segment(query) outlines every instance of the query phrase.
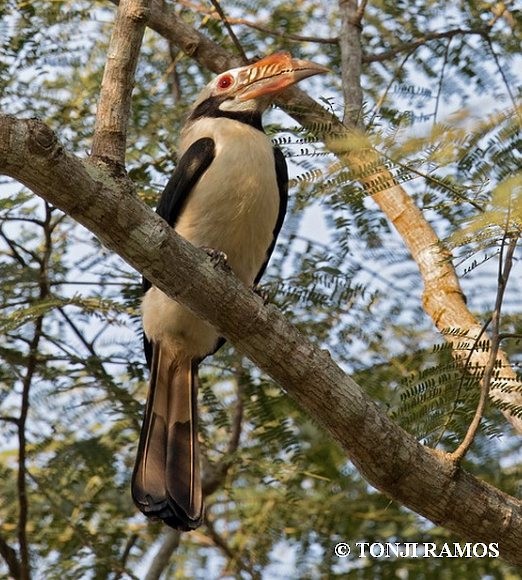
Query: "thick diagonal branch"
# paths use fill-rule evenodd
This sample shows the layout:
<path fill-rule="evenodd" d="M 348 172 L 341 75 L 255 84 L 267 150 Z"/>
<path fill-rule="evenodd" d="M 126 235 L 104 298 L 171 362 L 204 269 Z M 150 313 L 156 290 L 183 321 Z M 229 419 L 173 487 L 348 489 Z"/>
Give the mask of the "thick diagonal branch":
<path fill-rule="evenodd" d="M 439 331 L 454 329 L 467 332 L 471 342 L 481 333 L 481 324 L 468 309 L 459 281 L 448 254 L 444 251 L 434 230 L 410 197 L 386 169 L 383 167 L 360 181 L 398 231 L 417 265 L 424 285 L 422 301 L 425 312 L 429 315 Z M 223 48 L 182 20 L 173 9 L 159 0 L 151 0 L 151 12 L 148 25 L 198 62 L 203 67 L 214 72 L 219 72 L 242 64 L 237 57 L 233 57 Z M 347 128 L 328 111 L 295 86 L 280 96 L 277 102 L 283 109 L 301 124 L 321 136 L 346 134 Z M 362 55 L 360 50 L 353 49 L 353 45 L 360 41 L 360 36 L 357 32 L 361 15 L 355 3 L 350 0 L 343 0 L 342 4 L 349 12 L 342 24 L 341 35 L 356 35 L 344 43 L 344 59 L 350 59 L 352 49 Z M 503 412 L 506 418 L 518 432 L 522 433 L 522 419 L 512 414 L 509 407 L 522 405 L 522 393 L 514 389 L 509 392 L 493 387 L 490 395 L 504 407 Z M 347 121 L 357 122 L 362 105 L 362 92 L 356 89 L 350 93 L 347 105 Z M 366 150 L 360 153 L 354 152 L 340 157 L 356 174 L 369 163 Z M 504 353 L 500 350 L 499 355 L 502 361 L 502 381 L 514 384 L 516 377 Z M 360 85 L 359 67 L 352 62 L 343 84 Z M 482 367 L 487 363 L 488 353 L 479 349 L 474 349 L 470 366 Z M 445 332 L 443 337 L 457 346 L 458 337 Z M 373 162 L 378 158 L 378 153 L 372 152 Z M 457 359 L 460 353 L 455 349 L 454 354 Z M 374 183 L 380 183 L 377 191 Z M 109 0 L 117 5 L 118 0 Z"/>
<path fill-rule="evenodd" d="M 328 353 L 314 346 L 273 306 L 265 306 L 262 300 L 244 286 L 231 274 L 216 271 L 205 254 L 181 238 L 160 218 L 135 196 L 129 196 L 119 181 L 114 181 L 102 170 L 91 166 L 63 150 L 52 131 L 38 120 L 19 120 L 0 115 L 0 172 L 16 179 L 87 227 L 105 244 L 142 273 L 156 286 L 211 323 L 242 352 L 283 387 L 346 451 L 363 476 L 375 487 L 418 513 L 472 541 L 498 544 L 501 556 L 514 564 L 522 564 L 522 502 L 481 481 L 454 464 L 447 455 L 422 446 L 410 435 L 397 426 L 331 358 Z"/>

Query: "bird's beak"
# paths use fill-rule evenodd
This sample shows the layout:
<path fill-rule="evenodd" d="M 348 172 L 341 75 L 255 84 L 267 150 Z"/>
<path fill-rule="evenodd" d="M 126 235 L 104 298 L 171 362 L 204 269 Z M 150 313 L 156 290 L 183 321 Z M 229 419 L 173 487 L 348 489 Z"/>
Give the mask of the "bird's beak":
<path fill-rule="evenodd" d="M 305 60 L 293 59 L 288 52 L 280 52 L 266 57 L 251 65 L 243 67 L 240 73 L 239 80 L 240 84 L 236 99 L 244 101 L 267 95 L 274 95 L 287 87 L 313 75 L 329 72 L 328 68 Z"/>

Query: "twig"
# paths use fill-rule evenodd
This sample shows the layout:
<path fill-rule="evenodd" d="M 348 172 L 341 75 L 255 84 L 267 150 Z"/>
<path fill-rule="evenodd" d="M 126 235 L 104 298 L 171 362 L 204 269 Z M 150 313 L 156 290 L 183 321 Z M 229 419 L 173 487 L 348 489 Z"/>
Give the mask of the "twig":
<path fill-rule="evenodd" d="M 440 32 L 434 32 L 428 33 L 419 38 L 404 42 L 384 52 L 375 54 L 362 54 L 362 63 L 382 62 L 394 59 L 400 52 L 410 52 L 432 40 L 436 40 L 446 38 L 450 38 L 459 35 L 481 35 L 483 36 L 489 32 L 498 19 L 496 18 L 490 21 L 487 26 L 467 29 L 458 28 Z M 282 38 L 288 41 L 299 42 L 309 42 L 319 44 L 330 44 L 334 45 L 339 44 L 339 37 L 320 37 L 314 36 L 293 34 L 281 31 L 273 30 L 268 27 L 244 18 L 228 18 L 229 24 L 234 24 L 246 26 L 264 33 L 270 36 Z M 181 2 L 191 10 L 203 13 L 211 18 L 217 18 L 212 12 L 199 5 L 187 2 Z M 363 0 L 357 10 L 352 23 L 360 26 L 368 0 Z M 110 0 L 114 3 L 117 4 L 117 0 Z"/>
<path fill-rule="evenodd" d="M 359 25 L 361 25 L 361 23 L 363 19 L 367 4 L 368 0 L 362 0 L 357 10 L 356 14 L 356 18 Z"/>
<path fill-rule="evenodd" d="M 447 428 L 452 420 L 456 411 L 458 402 L 463 386 L 465 374 L 470 368 L 470 363 L 479 342 L 491 323 L 492 319 L 491 316 L 483 325 L 479 333 L 476 338 L 474 338 L 472 347 L 471 347 L 465 362 L 462 366 L 462 372 L 458 387 L 457 387 L 453 403 L 452 408 L 448 414 L 439 436 L 433 444 L 435 448 L 441 441 L 445 433 Z"/>
<path fill-rule="evenodd" d="M 49 507 L 52 511 L 57 519 L 61 519 L 65 528 L 69 529 L 82 546 L 87 546 L 95 555 L 99 544 L 99 539 L 90 533 L 78 523 L 71 520 L 63 508 L 63 496 L 55 489 L 46 482 L 42 483 L 35 475 L 28 471 L 27 476 L 38 488 L 39 491 L 47 501 Z M 138 580 L 137 576 L 127 569 L 115 559 L 109 558 L 108 563 L 111 568 L 116 574 L 124 574 L 132 580 Z M 53 493 L 58 496 L 58 500 L 53 497 Z"/>
<path fill-rule="evenodd" d="M 444 81 L 445 70 L 448 62 L 450 45 L 451 45 L 452 37 L 450 37 L 447 42 L 444 54 L 443 62 L 441 70 L 438 84 L 437 93 L 435 100 L 435 107 L 433 115 L 433 125 L 435 125 L 437 121 L 439 106 L 441 98 Z"/>
<path fill-rule="evenodd" d="M 180 80 L 179 75 L 176 68 L 176 64 L 179 58 L 181 52 L 172 41 L 168 41 L 169 54 L 171 61 L 167 69 L 167 74 L 170 78 L 171 82 L 171 92 L 173 100 L 176 104 L 180 100 L 181 96 L 181 91 Z"/>
<path fill-rule="evenodd" d="M 522 334 L 518 333 L 500 333 L 499 336 L 499 340 L 501 341 L 507 339 L 522 339 Z"/>
<path fill-rule="evenodd" d="M 493 45 L 489 36 L 485 36 L 485 41 L 489 49 L 494 61 L 498 71 L 501 77 L 505 88 L 511 102 L 513 106 L 514 111 L 519 112 L 517 100 L 514 95 L 511 89 L 507 78 L 503 68 L 502 67 L 499 58 L 494 49 Z"/>
<path fill-rule="evenodd" d="M 492 316 L 491 323 L 492 326 L 490 344 L 490 355 L 484 371 L 478 405 L 471 423 L 463 440 L 459 446 L 450 456 L 455 463 L 460 462 L 466 454 L 474 440 L 480 424 L 486 406 L 495 368 L 497 364 L 497 357 L 500 346 L 500 319 L 503 300 L 513 262 L 514 253 L 517 246 L 518 237 L 511 238 L 507 247 L 505 258 L 503 257 L 505 245 L 508 237 L 506 233 L 502 242 L 499 261 L 498 284 L 495 306 Z"/>
<path fill-rule="evenodd" d="M 34 333 L 29 345 L 29 352 L 27 362 L 26 372 L 22 382 L 22 394 L 20 414 L 18 421 L 18 463 L 17 488 L 19 505 L 18 536 L 20 555 L 20 580 L 30 580 L 30 569 L 29 548 L 27 534 L 27 528 L 29 505 L 27 493 L 27 454 L 26 425 L 30 403 L 30 392 L 34 377 L 37 371 L 39 346 L 43 333 L 43 327 L 44 315 L 39 315 L 35 321 L 34 326 Z M 52 249 L 52 243 L 50 227 L 51 223 L 52 210 L 48 203 L 45 203 L 45 219 L 43 223 L 44 233 L 44 249 L 40 263 L 39 299 L 44 300 L 49 294 L 49 288 L 47 276 L 48 272 L 48 266 Z"/>
<path fill-rule="evenodd" d="M 260 573 L 256 571 L 250 563 L 244 561 L 238 550 L 233 550 L 226 541 L 217 531 L 211 518 L 210 519 L 206 513 L 205 522 L 208 533 L 215 546 L 221 550 L 228 559 L 230 564 L 234 565 L 235 569 L 239 568 L 238 572 L 242 570 L 247 571 L 251 578 L 257 579 L 261 578 Z"/>
<path fill-rule="evenodd" d="M 20 423 L 19 418 L 11 416 L 0 416 L 0 421 L 9 422 L 14 424 L 18 426 Z"/>
<path fill-rule="evenodd" d="M 449 38 L 456 36 L 463 36 L 472 35 L 487 36 L 491 29 L 490 25 L 482 27 L 466 29 L 458 28 L 440 32 L 429 32 L 418 38 L 401 43 L 390 49 L 384 52 L 372 55 L 364 55 L 363 62 L 368 63 L 381 62 L 393 59 L 399 54 L 403 52 L 408 52 L 421 46 L 425 45 L 428 41 Z"/>
<path fill-rule="evenodd" d="M 232 28 L 218 0 L 211 0 L 212 5 L 214 6 L 227 30 L 232 41 L 245 64 L 248 63 L 248 58 L 245 53 L 243 48 Z"/>
<path fill-rule="evenodd" d="M 131 96 L 136 68 L 146 23 L 149 15 L 148 0 L 120 0 L 109 45 L 96 116 L 92 149 L 92 158 L 111 164 L 116 172 L 121 173 L 124 167 L 126 146 L 127 127 L 131 104 Z"/>
<path fill-rule="evenodd" d="M 122 569 L 115 573 L 114 580 L 118 580 L 122 577 L 125 570 L 128 558 L 132 549 L 139 537 L 139 535 L 135 533 L 130 535 L 127 541 L 122 555 L 121 562 Z"/>
<path fill-rule="evenodd" d="M 0 538 L 0 554 L 4 559 L 7 565 L 10 575 L 14 578 L 21 578 L 20 563 L 18 560 L 16 552 L 6 541 L 1 535 Z"/>
<path fill-rule="evenodd" d="M 203 492 L 205 497 L 210 495 L 222 486 L 229 469 L 233 463 L 233 455 L 238 449 L 242 430 L 244 409 L 243 398 L 243 388 L 242 384 L 245 374 L 244 369 L 241 367 L 236 369 L 235 376 L 235 382 L 237 389 L 237 394 L 232 425 L 231 434 L 225 455 L 222 460 L 215 464 L 210 464 L 210 462 L 206 461 L 203 477 Z"/>
<path fill-rule="evenodd" d="M 387 97 L 389 92 L 396 81 L 397 75 L 401 72 L 409 58 L 415 53 L 413 48 L 403 59 L 395 70 L 384 91 L 374 107 L 374 111 L 370 119 L 367 123 L 367 129 L 371 128 L 377 117 L 377 116 Z"/>
<path fill-rule="evenodd" d="M 242 365 L 237 371 L 236 388 L 236 402 L 234 412 L 231 435 L 227 449 L 227 454 L 229 457 L 235 453 L 239 446 L 243 423 L 244 407 L 243 397 L 244 395 L 243 381 L 245 380 L 245 371 Z"/>

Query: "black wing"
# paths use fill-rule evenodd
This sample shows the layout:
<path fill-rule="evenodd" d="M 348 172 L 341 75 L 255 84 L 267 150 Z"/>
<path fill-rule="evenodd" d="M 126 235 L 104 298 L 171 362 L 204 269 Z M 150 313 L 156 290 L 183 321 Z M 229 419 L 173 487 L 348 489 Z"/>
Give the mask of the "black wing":
<path fill-rule="evenodd" d="M 201 138 L 193 143 L 183 155 L 177 165 L 175 170 L 161 195 L 156 211 L 171 227 L 175 226 L 184 205 L 190 193 L 207 168 L 209 167 L 215 156 L 215 144 L 211 138 Z M 152 348 L 144 334 L 144 349 L 149 369 L 152 357 Z M 151 283 L 144 277 L 142 283 L 144 293 L 151 287 Z"/>
<path fill-rule="evenodd" d="M 271 244 L 268 249 L 266 255 L 266 259 L 259 271 L 254 281 L 254 285 L 258 283 L 265 271 L 274 248 L 286 214 L 288 198 L 288 173 L 286 161 L 284 155 L 280 149 L 274 146 L 275 169 L 280 200 L 279 211 L 276 223 L 273 232 L 273 236 Z"/>
<path fill-rule="evenodd" d="M 209 167 L 215 156 L 215 146 L 214 141 L 210 138 L 201 138 L 193 143 L 183 155 L 178 163 L 174 172 L 166 186 L 162 194 L 158 205 L 156 211 L 160 216 L 168 222 L 171 227 L 174 227 L 191 190 L 192 190 L 204 172 Z"/>

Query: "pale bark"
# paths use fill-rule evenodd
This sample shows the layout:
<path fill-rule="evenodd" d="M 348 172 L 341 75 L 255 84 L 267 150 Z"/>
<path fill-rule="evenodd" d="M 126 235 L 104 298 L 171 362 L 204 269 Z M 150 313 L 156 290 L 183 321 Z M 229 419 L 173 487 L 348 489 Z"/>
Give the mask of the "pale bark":
<path fill-rule="evenodd" d="M 361 149 L 344 153 L 342 147 L 338 154 L 352 171 L 355 180 L 359 181 L 395 227 L 416 264 L 423 282 L 422 303 L 424 309 L 443 336 L 453 346 L 452 355 L 465 372 L 474 369 L 481 374 L 488 364 L 491 341 L 483 326 L 469 310 L 451 259 L 450 251 L 445 250 L 433 228 L 404 188 L 400 186 L 379 159 L 379 154 L 371 148 L 370 142 L 364 147 L 364 139 L 360 139 Z M 345 104 L 344 124 L 351 130 L 362 131 L 363 127 L 361 116 L 363 97 L 361 86 L 361 62 L 362 56 L 361 35 L 364 4 L 359 4 L 358 0 L 340 0 L 341 22 L 339 39 L 341 59 L 343 95 Z M 489 390 L 490 397 L 498 403 L 504 415 L 518 433 L 522 433 L 522 418 L 512 414 L 509 406 L 522 405 L 522 393 L 518 379 L 505 354 L 499 350 L 497 359 L 500 364 L 498 375 Z M 475 348 L 478 338 L 488 344 L 488 348 Z M 368 176 L 367 167 L 375 167 Z M 512 386 L 510 391 L 505 386 Z"/>
<path fill-rule="evenodd" d="M 180 531 L 168 528 L 163 536 L 161 545 L 153 559 L 143 580 L 159 580 L 164 570 L 166 569 L 170 562 L 173 554 L 177 549 L 179 545 L 181 537 L 181 533 Z"/>
<path fill-rule="evenodd" d="M 443 249 L 435 231 L 403 187 L 397 184 L 389 171 L 382 167 L 359 180 L 397 230 L 416 263 L 424 285 L 422 296 L 423 308 L 439 331 L 458 329 L 461 337 L 444 331 L 443 337 L 455 347 L 453 354 L 456 360 L 469 368 L 485 368 L 489 353 L 483 349 L 474 349 L 469 358 L 463 357 L 457 346 L 462 345 L 462 333 L 467 331 L 470 344 L 481 333 L 482 325 L 469 309 L 448 252 Z M 183 21 L 171 7 L 158 0 L 151 0 L 149 26 L 174 44 L 208 70 L 219 72 L 242 64 L 240 60 Z M 342 0 L 342 6 L 349 12 L 342 23 L 345 36 L 350 36 L 349 40 L 339 39 L 346 63 L 343 68 L 346 105 L 345 110 L 346 122 L 357 124 L 360 120 L 358 100 L 362 98 L 360 88 L 350 88 L 351 84 L 360 85 L 360 67 L 351 56 L 353 49 L 362 59 L 362 53 L 357 44 L 362 13 L 355 0 Z M 278 98 L 277 104 L 301 124 L 317 134 L 320 138 L 337 137 L 347 134 L 348 128 L 300 89 L 293 87 Z M 502 366 L 500 375 L 490 391 L 491 398 L 498 402 L 505 417 L 518 433 L 522 433 L 522 419 L 511 412 L 510 406 L 522 406 L 522 390 L 504 352 L 500 349 L 499 356 Z M 346 153 L 336 151 L 356 176 L 371 162 L 379 159 L 378 153 L 365 151 Z M 485 34 L 495 22 L 491 21 L 484 30 L 469 30 L 470 34 Z M 501 389 L 496 385 L 514 385 L 511 390 Z M 439 37 L 428 33 L 425 40 Z M 488 341 L 487 335 L 482 335 L 482 339 Z M 420 41 L 412 49 L 421 45 Z"/>
<path fill-rule="evenodd" d="M 110 40 L 105 68 L 98 103 L 91 155 L 94 159 L 101 158 L 105 163 L 110 162 L 116 170 L 123 170 L 125 162 L 127 125 L 131 106 L 131 95 L 134 84 L 134 76 L 140 52 L 142 40 L 149 13 L 148 5 L 150 0 L 120 0 Z"/>
<path fill-rule="evenodd" d="M 283 387 L 343 448 L 368 482 L 386 494 L 434 522 L 455 532 L 467 540 L 488 543 L 498 543 L 501 556 L 509 562 L 522 565 L 522 502 L 481 481 L 453 463 L 447 455 L 423 446 L 400 428 L 333 362 L 329 353 L 314 346 L 294 328 L 274 306 L 265 306 L 260 298 L 246 288 L 229 272 L 214 267 L 207 255 L 181 238 L 135 196 L 129 195 L 121 180 L 114 180 L 105 172 L 77 158 L 64 150 L 51 130 L 38 120 L 20 120 L 0 115 L 0 173 L 13 177 L 87 227 L 104 243 L 166 293 L 209 321 L 242 352 Z"/>

